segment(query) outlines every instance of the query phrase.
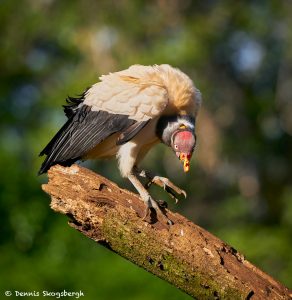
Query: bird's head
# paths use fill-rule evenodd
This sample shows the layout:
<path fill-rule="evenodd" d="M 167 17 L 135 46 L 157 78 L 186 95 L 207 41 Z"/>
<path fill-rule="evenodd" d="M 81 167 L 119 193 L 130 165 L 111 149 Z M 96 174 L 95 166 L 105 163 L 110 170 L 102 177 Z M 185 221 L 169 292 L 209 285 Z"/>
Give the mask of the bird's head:
<path fill-rule="evenodd" d="M 184 116 L 176 115 L 174 116 L 164 116 L 159 119 L 157 124 L 156 133 L 163 143 L 171 147 L 177 156 L 183 164 L 185 172 L 188 172 L 190 168 L 190 160 L 194 150 L 196 144 L 195 125 L 195 119 L 190 116 Z"/>
<path fill-rule="evenodd" d="M 183 164 L 184 172 L 188 172 L 190 168 L 190 160 L 194 150 L 196 142 L 196 138 L 194 132 L 184 129 L 180 129 L 172 133 L 171 140 L 171 146 L 174 151 L 179 159 Z"/>

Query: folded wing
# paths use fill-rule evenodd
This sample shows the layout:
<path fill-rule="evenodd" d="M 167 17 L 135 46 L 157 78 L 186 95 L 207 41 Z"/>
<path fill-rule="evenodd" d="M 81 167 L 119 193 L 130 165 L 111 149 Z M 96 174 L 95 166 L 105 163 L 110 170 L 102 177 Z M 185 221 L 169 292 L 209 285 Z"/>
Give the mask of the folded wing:
<path fill-rule="evenodd" d="M 167 105 L 168 101 L 166 90 L 154 82 L 145 82 L 139 77 L 128 76 L 127 74 L 120 72 L 101 77 L 102 81 L 96 84 L 89 89 L 82 95 L 82 99 L 77 100 L 74 98 L 69 99 L 74 104 L 65 107 L 65 112 L 69 119 L 39 155 L 48 155 L 40 168 L 39 175 L 45 172 L 54 164 L 70 165 L 84 156 L 92 149 L 114 133 L 120 133 L 117 143 L 119 145 L 126 143 L 139 133 L 142 128 L 144 128 L 151 119 L 161 114 Z"/>

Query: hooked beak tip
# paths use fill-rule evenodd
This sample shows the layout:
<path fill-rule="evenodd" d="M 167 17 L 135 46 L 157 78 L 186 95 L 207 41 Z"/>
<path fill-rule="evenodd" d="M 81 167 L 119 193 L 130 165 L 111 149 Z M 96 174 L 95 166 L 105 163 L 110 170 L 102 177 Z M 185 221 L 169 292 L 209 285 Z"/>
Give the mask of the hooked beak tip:
<path fill-rule="evenodd" d="M 182 161 L 183 165 L 184 172 L 188 172 L 190 169 L 190 160 L 191 156 L 190 154 L 180 153 L 179 155 L 179 159 Z"/>
<path fill-rule="evenodd" d="M 184 163 L 184 172 L 187 173 L 190 169 L 190 168 L 189 164 L 185 165 Z"/>

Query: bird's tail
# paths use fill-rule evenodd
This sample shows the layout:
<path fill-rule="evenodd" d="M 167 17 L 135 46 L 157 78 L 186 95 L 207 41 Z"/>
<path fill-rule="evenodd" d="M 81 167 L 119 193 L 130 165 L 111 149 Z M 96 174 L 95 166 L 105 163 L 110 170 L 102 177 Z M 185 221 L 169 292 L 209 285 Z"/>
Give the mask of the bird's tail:
<path fill-rule="evenodd" d="M 47 155 L 39 170 L 38 175 L 40 175 L 47 172 L 50 168 L 52 166 L 56 164 L 60 164 L 64 166 L 69 166 L 79 159 L 81 158 L 79 157 L 65 159 L 59 155 L 61 149 L 68 139 L 69 131 L 70 131 L 71 119 L 69 119 L 64 125 L 57 133 L 47 145 L 40 153 L 39 156 Z"/>
<path fill-rule="evenodd" d="M 39 156 L 47 155 L 47 156 L 42 164 L 40 169 L 37 175 L 40 175 L 47 172 L 51 166 L 56 164 L 60 164 L 64 166 L 69 166 L 79 159 L 81 157 L 66 157 L 62 154 L 64 151 L 65 147 L 64 147 L 70 138 L 72 130 L 73 125 L 76 120 L 77 119 L 73 117 L 78 114 L 79 110 L 79 106 L 84 100 L 88 88 L 78 97 L 69 97 L 66 99 L 67 105 L 63 105 L 64 111 L 68 119 L 66 123 L 63 126 L 52 139 L 48 144 L 41 152 Z"/>
<path fill-rule="evenodd" d="M 44 174 L 45 173 L 49 170 L 51 166 L 58 164 L 62 165 L 63 166 L 70 166 L 75 162 L 81 158 L 79 158 L 69 159 L 65 161 L 56 161 L 52 159 L 48 156 L 42 164 L 40 170 L 38 171 L 38 175 Z"/>

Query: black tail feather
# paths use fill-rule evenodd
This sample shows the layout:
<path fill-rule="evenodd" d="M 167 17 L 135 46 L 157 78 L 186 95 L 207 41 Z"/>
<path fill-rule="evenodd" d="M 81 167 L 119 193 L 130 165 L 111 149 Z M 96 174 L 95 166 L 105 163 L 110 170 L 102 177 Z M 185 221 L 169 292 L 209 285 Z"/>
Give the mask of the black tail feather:
<path fill-rule="evenodd" d="M 65 166 L 69 166 L 79 159 L 80 159 L 80 157 L 72 158 L 74 159 L 60 160 L 61 161 L 55 160 L 55 155 L 52 155 L 56 147 L 60 147 L 61 146 L 60 141 L 68 132 L 70 129 L 72 122 L 73 117 L 71 117 L 62 127 L 56 134 L 43 150 L 40 152 L 39 156 L 47 155 L 47 156 L 42 164 L 40 169 L 38 173 L 38 175 L 45 173 L 49 170 L 52 165 L 59 164 Z"/>
<path fill-rule="evenodd" d="M 60 164 L 61 165 L 66 167 L 70 166 L 81 158 L 82 157 L 78 157 L 73 159 L 69 159 L 65 161 L 59 161 L 61 162 L 48 160 L 49 157 L 47 157 L 44 162 L 43 162 L 39 171 L 38 170 L 38 175 L 44 174 L 45 173 L 54 165 Z"/>

